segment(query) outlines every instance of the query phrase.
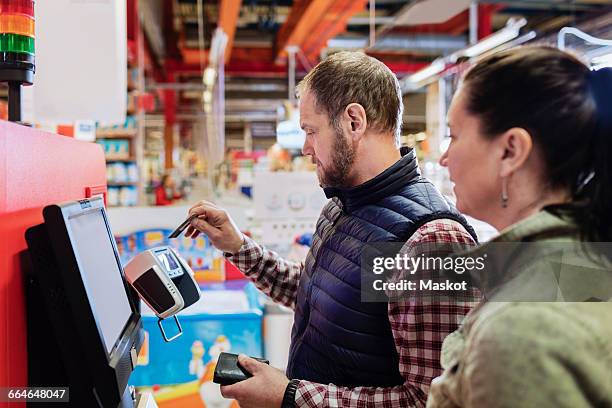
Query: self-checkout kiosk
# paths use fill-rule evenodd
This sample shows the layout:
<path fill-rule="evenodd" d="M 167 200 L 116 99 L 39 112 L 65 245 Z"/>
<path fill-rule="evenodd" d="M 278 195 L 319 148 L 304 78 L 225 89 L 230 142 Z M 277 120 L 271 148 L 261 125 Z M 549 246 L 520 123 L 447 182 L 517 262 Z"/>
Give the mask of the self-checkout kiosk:
<path fill-rule="evenodd" d="M 139 296 L 159 315 L 159 326 L 167 342 L 182 334 L 176 313 L 200 299 L 200 290 L 187 263 L 171 247 L 161 247 L 143 252 L 130 262 L 124 273 L 101 197 L 46 206 L 43 211 L 44 223 L 27 229 L 26 236 L 32 265 L 27 285 L 29 335 L 29 385 L 70 387 L 70 407 L 133 407 L 139 404 L 137 396 L 127 385 L 131 373 L 136 367 L 138 353 L 143 343 L 144 335 L 139 307 Z M 178 334 L 168 339 L 160 320 L 172 316 L 179 329 Z"/>
<path fill-rule="evenodd" d="M 43 222 L 42 209 L 49 204 L 75 200 L 106 192 L 106 170 L 104 153 L 99 145 L 80 141 L 5 121 L 0 121 L 0 237 L 0 322 L 0 387 L 28 387 L 28 363 L 31 358 L 27 340 L 41 333 L 30 333 L 26 310 L 26 275 L 30 262 L 25 235 L 27 229 Z M 13 408 L 24 408 L 26 402 L 9 403 Z M 49 338 L 49 331 L 42 335 Z M 44 406 L 38 403 L 34 406 Z"/>
<path fill-rule="evenodd" d="M 0 233 L 2 237 L 0 248 L 0 318 L 3 323 L 0 328 L 0 387 L 70 387 L 68 393 L 69 403 L 34 403 L 33 406 L 58 407 L 106 407 L 154 405 L 154 401 L 145 395 L 135 402 L 126 384 L 132 370 L 134 358 L 142 343 L 142 332 L 138 304 L 121 277 L 103 282 L 91 281 L 96 278 L 86 272 L 78 279 L 66 279 L 82 273 L 81 265 L 90 264 L 94 249 L 97 256 L 105 250 L 105 265 L 93 264 L 96 270 L 103 268 L 120 273 L 113 241 L 102 206 L 101 198 L 66 207 L 56 206 L 44 211 L 51 204 L 106 193 L 106 183 L 104 154 L 100 146 L 6 122 L 0 120 Z M 109 310 L 97 289 L 116 292 Z M 84 240 L 86 246 L 72 244 L 83 241 L 79 237 L 93 235 L 95 239 Z M 25 230 L 30 230 L 27 239 L 38 242 L 28 250 Z M 22 400 L 8 404 L 12 407 L 26 407 L 26 402 Z M 90 305 L 87 293 L 93 291 Z M 110 313 L 99 314 L 104 309 Z"/>
<path fill-rule="evenodd" d="M 151 303 L 165 304 L 157 291 L 158 283 L 143 271 L 134 270 L 138 276 L 147 276 L 132 287 L 120 263 L 114 238 L 106 214 L 103 197 L 106 191 L 104 155 L 100 146 L 0 121 L 0 233 L 3 237 L 0 253 L 0 296 L 0 317 L 4 324 L 0 326 L 0 387 L 69 387 L 69 402 L 34 404 L 47 407 L 157 407 L 150 394 L 136 395 L 127 384 L 135 365 L 144 336 L 139 308 L 141 295 Z M 155 264 L 172 283 L 166 289 L 180 294 L 170 313 L 158 314 L 159 318 L 171 317 L 200 298 L 200 292 L 191 270 L 178 255 L 167 247 L 154 249 Z M 10 407 L 26 407 L 26 401 L 11 402 Z"/>
<path fill-rule="evenodd" d="M 30 386 L 46 386 L 69 387 L 69 407 L 135 407 L 139 401 L 127 385 L 129 377 L 136 366 L 137 356 L 144 338 L 138 300 L 125 280 L 101 197 L 89 200 L 73 201 L 58 205 L 46 206 L 43 211 L 44 223 L 27 229 L 26 235 L 32 266 L 27 276 L 26 293 L 28 304 L 28 369 Z"/>

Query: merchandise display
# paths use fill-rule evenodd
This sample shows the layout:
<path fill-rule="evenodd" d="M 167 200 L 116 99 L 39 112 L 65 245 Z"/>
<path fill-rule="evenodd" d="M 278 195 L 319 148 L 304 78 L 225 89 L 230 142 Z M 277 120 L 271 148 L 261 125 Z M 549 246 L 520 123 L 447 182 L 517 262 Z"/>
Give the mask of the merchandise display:
<path fill-rule="evenodd" d="M 175 404 L 186 408 L 201 407 L 202 402 L 208 406 L 222 400 L 218 385 L 213 382 L 217 360 L 222 352 L 243 353 L 254 356 L 263 356 L 262 327 L 262 310 L 258 292 L 253 285 L 244 281 L 231 281 L 224 283 L 211 283 L 202 285 L 202 298 L 194 305 L 178 315 L 182 325 L 183 334 L 171 343 L 166 343 L 159 332 L 155 316 L 151 310 L 143 306 L 143 325 L 146 335 L 144 350 L 139 357 L 139 365 L 130 379 L 130 383 L 144 390 L 151 390 L 160 407 Z"/>
<path fill-rule="evenodd" d="M 138 190 L 140 183 L 140 177 L 138 163 L 136 159 L 135 146 L 134 138 L 136 134 L 135 122 L 134 117 L 128 116 L 126 122 L 121 127 L 103 128 L 98 128 L 96 132 L 97 143 L 102 147 L 107 163 L 107 181 L 108 189 L 107 204 L 113 206 L 134 206 L 138 204 L 139 198 Z"/>

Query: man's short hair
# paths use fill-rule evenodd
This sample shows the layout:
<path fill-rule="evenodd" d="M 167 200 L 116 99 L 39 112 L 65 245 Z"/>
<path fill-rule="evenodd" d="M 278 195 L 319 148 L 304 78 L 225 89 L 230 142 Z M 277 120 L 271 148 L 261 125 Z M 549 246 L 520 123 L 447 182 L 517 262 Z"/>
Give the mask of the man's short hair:
<path fill-rule="evenodd" d="M 333 54 L 321 62 L 307 74 L 297 87 L 298 97 L 306 92 L 312 92 L 315 100 L 316 108 L 324 110 L 328 114 L 331 124 L 340 132 L 340 118 L 347 105 L 351 103 L 358 103 L 365 109 L 368 127 L 381 132 L 388 132 L 394 135 L 397 144 L 401 129 L 403 108 L 402 95 L 399 83 L 396 77 L 390 69 L 380 61 L 361 52 L 354 52 L 344 51 Z"/>

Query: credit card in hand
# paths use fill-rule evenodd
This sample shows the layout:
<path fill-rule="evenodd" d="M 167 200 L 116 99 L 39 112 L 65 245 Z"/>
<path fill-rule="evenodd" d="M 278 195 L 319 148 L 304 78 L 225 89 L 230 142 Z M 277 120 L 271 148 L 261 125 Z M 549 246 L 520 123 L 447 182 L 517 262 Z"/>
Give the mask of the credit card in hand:
<path fill-rule="evenodd" d="M 176 238 L 181 235 L 181 234 L 190 224 L 193 219 L 197 217 L 197 215 L 191 215 L 172 232 L 169 236 L 169 238 Z"/>

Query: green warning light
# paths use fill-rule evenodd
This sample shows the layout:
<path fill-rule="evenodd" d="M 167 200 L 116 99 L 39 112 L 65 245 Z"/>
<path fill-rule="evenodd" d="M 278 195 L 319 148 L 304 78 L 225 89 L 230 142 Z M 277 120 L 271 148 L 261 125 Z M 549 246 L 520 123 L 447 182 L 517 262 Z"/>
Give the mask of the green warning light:
<path fill-rule="evenodd" d="M 35 50 L 34 43 L 34 38 L 26 36 L 8 33 L 2 33 L 0 36 L 0 52 L 5 52 L 26 53 L 34 55 Z"/>

